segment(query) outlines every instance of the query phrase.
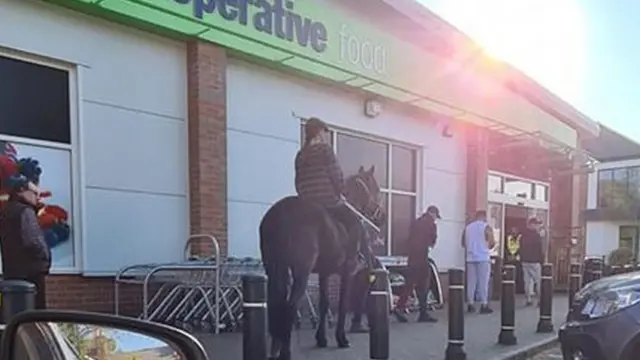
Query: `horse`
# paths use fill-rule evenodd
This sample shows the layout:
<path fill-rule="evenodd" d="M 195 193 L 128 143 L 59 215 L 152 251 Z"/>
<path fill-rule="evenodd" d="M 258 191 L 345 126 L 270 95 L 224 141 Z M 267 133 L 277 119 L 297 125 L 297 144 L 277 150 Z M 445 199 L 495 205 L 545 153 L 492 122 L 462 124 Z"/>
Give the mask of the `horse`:
<path fill-rule="evenodd" d="M 267 293 L 267 302 L 269 331 L 272 340 L 271 345 L 270 358 L 278 360 L 291 360 L 291 334 L 299 300 L 304 296 L 310 274 L 317 273 L 319 277 L 319 321 L 315 337 L 317 346 L 322 348 L 327 346 L 326 331 L 326 318 L 329 306 L 328 287 L 328 280 L 331 275 L 336 274 L 340 275 L 339 306 L 335 337 L 339 348 L 346 348 L 350 345 L 345 333 L 345 321 L 350 278 L 355 270 L 354 260 L 357 256 L 357 243 L 362 239 L 353 239 L 344 227 L 334 220 L 325 209 L 295 196 L 290 196 L 282 199 L 269 208 L 263 217 L 259 227 L 261 256 L 268 280 Z M 356 174 L 345 180 L 345 200 L 368 219 L 378 226 L 386 221 L 386 214 L 381 204 L 380 188 L 374 176 L 375 166 L 367 170 L 361 167 Z"/>

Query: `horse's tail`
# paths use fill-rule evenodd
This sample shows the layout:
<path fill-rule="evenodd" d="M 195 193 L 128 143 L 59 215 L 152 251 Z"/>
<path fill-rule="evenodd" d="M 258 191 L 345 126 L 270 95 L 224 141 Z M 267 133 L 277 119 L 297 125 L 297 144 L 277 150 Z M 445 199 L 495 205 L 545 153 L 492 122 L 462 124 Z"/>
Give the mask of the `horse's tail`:
<path fill-rule="evenodd" d="M 281 317 L 286 308 L 288 296 L 289 272 L 288 265 L 282 261 L 278 254 L 279 248 L 277 241 L 281 231 L 271 222 L 275 219 L 268 212 L 263 219 L 259 229 L 262 258 L 267 278 L 267 307 L 269 332 L 272 337 L 281 341 L 283 334 L 282 320 Z"/>

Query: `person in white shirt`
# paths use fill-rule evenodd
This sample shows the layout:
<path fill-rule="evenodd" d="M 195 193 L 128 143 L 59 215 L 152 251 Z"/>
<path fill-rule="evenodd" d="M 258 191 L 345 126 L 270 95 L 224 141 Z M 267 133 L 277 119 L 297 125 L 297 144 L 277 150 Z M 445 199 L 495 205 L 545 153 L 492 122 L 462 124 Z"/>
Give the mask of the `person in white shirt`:
<path fill-rule="evenodd" d="M 492 227 L 487 223 L 487 215 L 485 210 L 478 210 L 475 215 L 473 221 L 468 224 L 465 229 L 463 235 L 463 246 L 466 250 L 467 296 L 467 308 L 469 312 L 475 312 L 475 308 L 476 290 L 481 304 L 480 313 L 489 314 L 493 312 L 489 305 L 489 287 L 491 268 L 490 250 L 495 246 L 495 240 Z"/>

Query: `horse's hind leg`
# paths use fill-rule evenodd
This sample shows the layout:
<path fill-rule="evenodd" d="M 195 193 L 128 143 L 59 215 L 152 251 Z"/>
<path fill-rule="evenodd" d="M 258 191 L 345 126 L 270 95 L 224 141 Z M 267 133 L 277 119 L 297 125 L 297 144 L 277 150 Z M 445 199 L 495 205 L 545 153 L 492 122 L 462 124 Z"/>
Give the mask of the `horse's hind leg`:
<path fill-rule="evenodd" d="M 291 336 L 299 302 L 305 294 L 311 269 L 306 267 L 302 269 L 292 268 L 293 281 L 289 298 L 283 318 L 280 320 L 282 327 L 282 346 L 278 360 L 291 360 Z"/>
<path fill-rule="evenodd" d="M 339 348 L 346 348 L 350 347 L 350 343 L 346 336 L 345 327 L 345 323 L 347 310 L 347 306 L 349 299 L 349 294 L 351 278 L 351 274 L 347 271 L 343 271 L 341 275 L 340 282 L 340 291 L 339 302 L 338 319 L 335 336 Z"/>
<path fill-rule="evenodd" d="M 328 311 L 329 304 L 328 291 L 328 276 L 325 274 L 319 274 L 319 319 L 317 328 L 315 336 L 316 340 L 316 345 L 320 348 L 324 348 L 328 346 L 326 335 L 326 319 Z"/>
<path fill-rule="evenodd" d="M 269 359 L 279 359 L 283 345 L 284 329 L 281 320 L 285 313 L 287 308 L 287 300 L 289 276 L 288 269 L 283 267 L 272 266 L 267 268 L 268 282 L 268 318 L 269 332 L 271 336 L 271 346 Z"/>

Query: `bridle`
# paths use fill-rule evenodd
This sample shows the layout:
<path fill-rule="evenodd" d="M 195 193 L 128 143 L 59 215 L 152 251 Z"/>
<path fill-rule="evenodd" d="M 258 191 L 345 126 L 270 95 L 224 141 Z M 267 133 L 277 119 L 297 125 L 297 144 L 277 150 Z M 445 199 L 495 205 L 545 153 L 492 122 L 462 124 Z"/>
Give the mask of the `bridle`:
<path fill-rule="evenodd" d="M 381 215 L 382 211 L 382 207 L 377 200 L 373 198 L 371 190 L 364 180 L 363 180 L 359 174 L 355 179 L 355 183 L 360 186 L 366 195 L 367 201 L 361 209 L 364 215 L 369 214 L 372 220 L 378 219 Z"/>

